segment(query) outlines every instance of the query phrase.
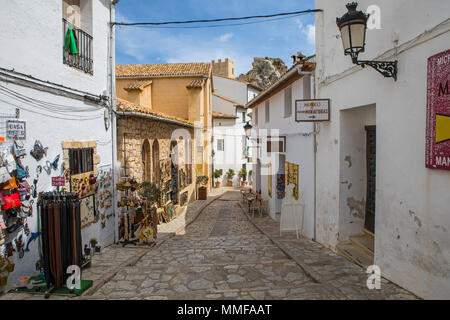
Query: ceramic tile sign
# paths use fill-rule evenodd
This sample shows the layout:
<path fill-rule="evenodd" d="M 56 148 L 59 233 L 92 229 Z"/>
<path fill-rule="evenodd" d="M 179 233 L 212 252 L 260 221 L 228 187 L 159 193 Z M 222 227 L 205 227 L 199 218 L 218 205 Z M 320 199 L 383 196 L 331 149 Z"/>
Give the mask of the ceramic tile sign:
<path fill-rule="evenodd" d="M 295 122 L 307 122 L 330 121 L 330 99 L 315 99 L 313 100 L 295 100 Z"/>
<path fill-rule="evenodd" d="M 443 52 L 428 58 L 427 98 L 427 117 L 426 140 L 426 168 L 435 169 L 450 170 L 450 94 L 449 90 L 450 70 L 450 50 Z"/>
<path fill-rule="evenodd" d="M 8 120 L 7 122 L 7 126 L 6 131 L 7 137 L 12 139 L 16 136 L 17 136 L 19 140 L 25 140 L 26 138 L 26 122 L 24 121 Z"/>
<path fill-rule="evenodd" d="M 52 177 L 52 186 L 55 187 L 64 187 L 66 183 L 65 182 L 65 177 L 63 176 L 59 176 L 57 177 Z"/>

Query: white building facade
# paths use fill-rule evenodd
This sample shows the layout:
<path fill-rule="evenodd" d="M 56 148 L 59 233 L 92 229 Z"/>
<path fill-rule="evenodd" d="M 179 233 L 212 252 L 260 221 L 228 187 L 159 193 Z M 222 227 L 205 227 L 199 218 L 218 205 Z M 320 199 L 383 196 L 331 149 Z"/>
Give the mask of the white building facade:
<path fill-rule="evenodd" d="M 306 237 L 314 240 L 314 123 L 296 122 L 295 107 L 296 100 L 311 99 L 313 92 L 313 56 L 308 63 L 299 63 L 290 68 L 279 80 L 246 105 L 252 109 L 252 140 L 258 140 L 253 149 L 254 158 L 253 165 L 254 184 L 256 192 L 260 192 L 262 199 L 269 201 L 269 215 L 276 220 L 280 218 L 282 203 L 284 196 L 283 192 L 289 183 L 289 169 L 294 167 L 296 172 L 292 172 L 291 176 L 295 177 L 296 197 L 304 205 L 301 234 Z"/>
<path fill-rule="evenodd" d="M 250 84 L 237 80 L 219 76 L 213 76 L 214 91 L 212 97 L 213 121 L 213 149 L 214 153 L 213 164 L 213 170 L 223 169 L 223 176 L 216 180 L 226 187 L 228 180 L 225 173 L 232 168 L 235 172 L 232 182 L 232 186 L 240 186 L 241 183 L 238 174 L 241 169 L 245 168 L 248 174 L 252 167 L 251 163 L 252 153 L 252 142 L 246 137 L 244 127 L 247 122 L 251 121 L 250 115 L 250 110 L 245 107 L 246 103 L 260 92 L 260 89 Z M 246 179 L 247 183 L 251 180 L 248 176 Z"/>
<path fill-rule="evenodd" d="M 2 49 L 0 53 L 0 136 L 6 139 L 0 145 L 0 150 L 9 154 L 13 141 L 7 130 L 8 121 L 18 121 L 25 126 L 25 135 L 20 142 L 26 151 L 22 163 L 28 170 L 29 175 L 26 179 L 30 186 L 34 185 L 37 193 L 57 190 L 52 185 L 52 177 L 65 176 L 65 191 L 72 191 L 68 178 L 71 172 L 69 154 L 72 149 L 88 149 L 92 152 L 91 173 L 96 174 L 98 182 L 105 180 L 95 196 L 83 201 L 90 208 L 82 224 L 82 240 L 83 246 L 95 237 L 101 247 L 114 243 L 115 228 L 113 182 L 112 178 L 114 161 L 113 133 L 115 124 L 111 124 L 110 108 L 114 99 L 112 87 L 114 76 L 114 48 L 110 25 L 114 15 L 114 5 L 119 1 L 101 0 L 87 0 L 71 1 L 57 0 L 38 2 L 20 0 L 16 1 L 3 1 L 0 13 L 0 41 Z M 35 263 L 39 260 L 38 239 L 29 245 L 29 251 L 21 258 L 14 252 L 15 270 L 9 276 L 8 286 L 14 285 L 17 278 L 35 273 Z M 39 232 L 37 205 L 38 199 L 31 194 L 31 198 L 22 202 L 33 207 L 33 215 L 25 219 L 31 233 Z M 36 141 L 40 141 L 48 152 L 39 161 L 30 155 Z M 6 240 L 3 246 L 14 241 L 21 234 L 26 245 L 28 238 L 22 229 L 14 234 L 6 234 Z M 70 27 L 75 37 L 75 47 L 65 49 L 67 32 Z M 58 158 L 56 169 L 48 165 Z M 99 205 L 100 198 L 103 203 Z"/>
<path fill-rule="evenodd" d="M 431 94 L 427 85 L 430 74 L 428 68 L 428 58 L 450 50 L 450 2 L 445 0 L 432 1 L 386 0 L 359 0 L 358 10 L 368 11 L 371 5 L 372 15 L 369 22 L 371 28 L 367 30 L 365 52 L 360 54 L 359 60 L 398 60 L 398 79 L 386 78 L 371 67 L 363 68 L 353 65 L 350 57 L 345 56 L 339 30 L 336 25 L 336 18 L 347 12 L 345 0 L 334 1 L 316 0 L 315 7 L 325 10 L 316 15 L 316 50 L 317 54 L 316 81 L 317 98 L 331 99 L 331 120 L 320 124 L 320 132 L 317 136 L 317 202 L 316 223 L 317 241 L 333 249 L 339 249 L 339 244 L 368 231 L 374 236 L 374 264 L 380 267 L 382 276 L 424 298 L 449 299 L 450 295 L 450 171 L 426 168 L 425 162 L 427 111 L 427 93 Z M 444 132 L 449 131 L 448 123 L 440 129 Z"/>

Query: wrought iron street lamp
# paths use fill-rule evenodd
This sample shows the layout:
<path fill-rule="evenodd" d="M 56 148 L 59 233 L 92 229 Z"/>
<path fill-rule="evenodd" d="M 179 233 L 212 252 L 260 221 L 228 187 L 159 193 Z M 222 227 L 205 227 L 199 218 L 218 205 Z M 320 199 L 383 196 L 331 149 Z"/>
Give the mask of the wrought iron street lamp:
<path fill-rule="evenodd" d="M 253 127 L 248 121 L 244 127 L 246 137 L 249 139 L 251 134 L 251 131 Z"/>
<path fill-rule="evenodd" d="M 345 55 L 350 55 L 354 64 L 360 65 L 364 67 L 367 65 L 372 67 L 386 77 L 391 77 L 397 80 L 397 61 L 370 61 L 358 60 L 358 56 L 360 53 L 365 51 L 365 45 L 367 22 L 369 15 L 361 11 L 356 10 L 358 4 L 355 1 L 346 5 L 348 12 L 344 14 L 341 18 L 336 18 L 336 22 L 339 29 L 340 29 Z"/>

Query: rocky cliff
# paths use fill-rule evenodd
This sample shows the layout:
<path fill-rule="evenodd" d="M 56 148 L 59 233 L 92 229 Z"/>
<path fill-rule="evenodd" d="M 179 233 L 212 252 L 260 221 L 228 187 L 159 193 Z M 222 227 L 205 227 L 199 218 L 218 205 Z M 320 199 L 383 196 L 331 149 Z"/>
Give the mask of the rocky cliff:
<path fill-rule="evenodd" d="M 255 57 L 252 64 L 253 68 L 246 74 L 242 74 L 237 78 L 240 80 L 246 81 L 262 88 L 265 89 L 278 80 L 287 70 L 285 63 L 279 58 L 263 58 Z"/>

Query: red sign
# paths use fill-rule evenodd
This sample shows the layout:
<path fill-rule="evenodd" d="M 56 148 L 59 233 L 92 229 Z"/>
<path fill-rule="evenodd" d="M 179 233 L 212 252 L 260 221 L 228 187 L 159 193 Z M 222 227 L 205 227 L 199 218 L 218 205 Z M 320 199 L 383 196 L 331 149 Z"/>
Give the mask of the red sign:
<path fill-rule="evenodd" d="M 428 59 L 428 73 L 427 96 L 427 117 L 426 140 L 426 168 L 450 170 L 450 87 L 450 50 L 433 56 Z"/>
<path fill-rule="evenodd" d="M 64 187 L 65 185 L 65 177 L 63 176 L 59 176 L 61 177 L 52 177 L 52 186 L 57 187 Z"/>

